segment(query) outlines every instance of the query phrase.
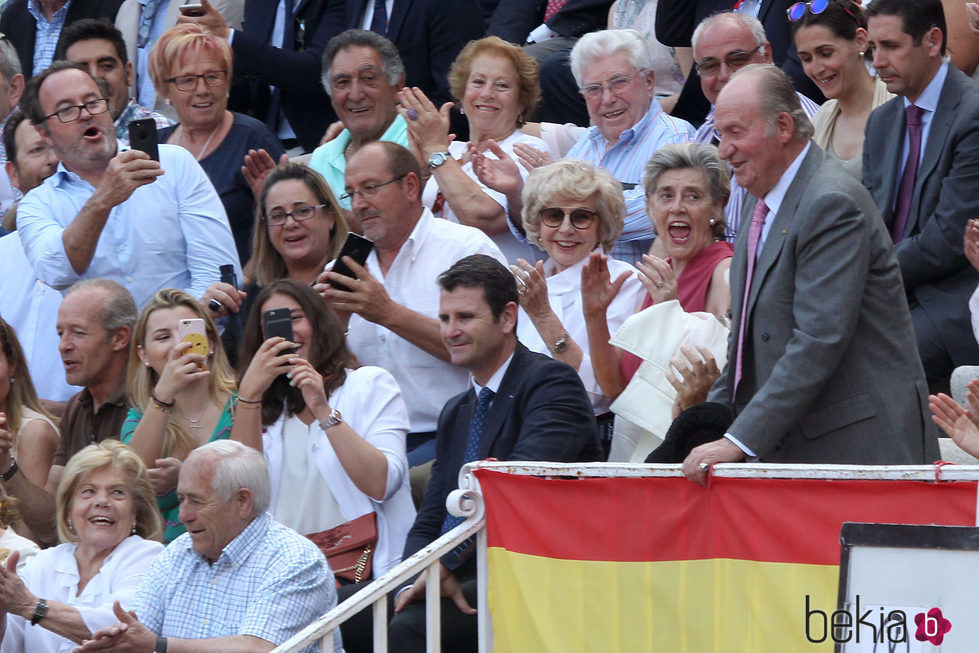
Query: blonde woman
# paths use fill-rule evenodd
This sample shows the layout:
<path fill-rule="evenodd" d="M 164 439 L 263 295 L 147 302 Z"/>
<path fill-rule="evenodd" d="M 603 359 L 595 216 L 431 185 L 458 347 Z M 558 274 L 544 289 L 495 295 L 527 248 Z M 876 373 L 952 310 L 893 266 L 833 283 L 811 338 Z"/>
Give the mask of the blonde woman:
<path fill-rule="evenodd" d="M 234 376 L 220 343 L 214 322 L 190 295 L 178 289 L 159 290 L 142 311 L 134 331 L 127 377 L 127 396 L 131 407 L 119 438 L 131 446 L 147 467 L 165 523 L 164 542 L 168 543 L 185 531 L 178 518 L 179 507 L 175 491 L 181 461 L 194 449 L 208 442 L 229 437 L 237 399 Z M 190 353 L 190 343 L 180 341 L 178 334 L 179 320 L 203 318 L 208 342 L 208 355 Z"/>

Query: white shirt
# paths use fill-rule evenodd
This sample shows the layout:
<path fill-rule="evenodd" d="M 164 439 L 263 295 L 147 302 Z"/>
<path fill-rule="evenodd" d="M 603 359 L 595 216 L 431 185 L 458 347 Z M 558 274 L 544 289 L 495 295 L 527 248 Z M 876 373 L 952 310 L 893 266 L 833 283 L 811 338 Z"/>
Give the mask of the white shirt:
<path fill-rule="evenodd" d="M 30 262 L 23 250 L 20 233 L 16 231 L 0 239 L 0 276 L 2 288 L 0 295 L 0 314 L 15 330 L 28 362 L 28 367 L 39 398 L 55 401 L 66 401 L 80 389 L 67 384 L 59 352 L 59 340 L 56 329 L 57 314 L 62 300 L 60 293 L 37 280 Z"/>
<path fill-rule="evenodd" d="M 499 248 L 508 262 L 516 264 L 518 258 L 522 258 L 533 263 L 542 258 L 540 250 L 519 239 L 508 229 L 501 233 L 490 237 Z M 513 150 L 515 144 L 524 143 L 552 155 L 548 145 L 542 140 L 516 130 L 498 145 L 512 158 L 516 160 Z M 462 165 L 462 170 L 479 185 L 480 189 L 507 211 L 508 203 L 505 195 L 487 187 L 477 178 L 471 160 Z M 432 208 L 440 188 L 434 174 L 426 184 L 422 196 L 422 202 L 427 208 Z M 449 146 L 449 152 L 454 159 L 461 159 L 468 150 L 468 143 L 454 141 Z M 459 219 L 450 205 L 446 203 L 440 217 L 459 224 Z M 531 171 L 518 164 L 521 177 L 525 181 Z M 508 219 L 520 223 L 521 216 L 508 216 Z M 487 151 L 486 156 L 492 159 L 498 158 L 491 152 Z"/>
<path fill-rule="evenodd" d="M 399 388 L 391 374 L 377 367 L 365 366 L 354 370 L 348 370 L 345 382 L 331 394 L 328 400 L 331 406 L 342 414 L 344 422 L 361 437 L 381 452 L 387 460 L 387 481 L 384 500 L 376 501 L 359 490 L 343 468 L 325 432 L 315 423 L 310 425 L 311 457 L 344 516 L 350 520 L 372 511 L 377 514 L 378 542 L 373 561 L 373 574 L 376 578 L 400 562 L 407 534 L 414 521 L 416 513 L 410 491 L 405 442 L 408 429 L 408 414 Z M 284 456 L 283 424 L 295 418 L 286 418 L 284 414 L 263 433 L 263 451 L 268 462 L 272 492 L 270 505 L 278 506 Z"/>
<path fill-rule="evenodd" d="M 550 306 L 563 325 L 568 335 L 581 347 L 583 354 L 578 373 L 592 403 L 596 416 L 608 412 L 612 400 L 604 394 L 595 378 L 592 366 L 581 296 L 581 272 L 588 260 L 587 256 L 579 262 L 554 275 L 555 266 L 550 259 L 544 265 Z M 609 257 L 608 262 L 610 277 L 614 282 L 623 272 L 630 272 L 629 276 L 608 308 L 606 317 L 610 334 L 614 334 L 628 317 L 635 313 L 641 304 L 645 291 L 632 265 Z M 531 350 L 553 357 L 525 310 L 521 307 L 518 314 L 517 331 L 518 340 Z"/>
<path fill-rule="evenodd" d="M 160 288 L 181 288 L 198 299 L 212 283 L 220 280 L 219 265 L 233 263 L 238 279 L 242 278 L 237 252 L 224 208 L 211 182 L 190 153 L 181 146 L 160 144 L 159 153 L 164 174 L 151 183 L 137 188 L 126 201 L 112 208 L 103 228 L 90 265 L 84 273 L 77 274 L 69 261 L 63 242 L 64 231 L 95 191 L 94 187 L 59 163 L 57 171 L 25 196 L 18 206 L 18 228 L 26 254 L 39 280 L 57 289 L 64 289 L 81 279 L 108 278 L 118 282 L 129 290 L 138 307 L 144 306 Z"/>
<path fill-rule="evenodd" d="M 91 632 L 114 625 L 118 621 L 112 610 L 114 601 L 119 600 L 125 609 L 129 609 L 143 576 L 149 569 L 152 562 L 163 549 L 161 544 L 134 535 L 126 538 L 106 557 L 99 572 L 87 582 L 79 597 L 77 593 L 79 573 L 74 553 L 76 544 L 66 543 L 42 551 L 31 559 L 21 575 L 24 584 L 34 595 L 68 604 L 78 610 L 86 626 Z M 29 621 L 19 616 L 7 613 L 6 633 L 0 646 L 1 653 L 68 653 L 76 647 L 75 643 L 40 626 L 30 626 Z"/>
<path fill-rule="evenodd" d="M 367 268 L 371 275 L 381 283 L 392 300 L 426 317 L 437 319 L 439 314 L 440 290 L 436 278 L 459 259 L 472 254 L 486 254 L 506 265 L 505 259 L 497 246 L 479 229 L 435 219 L 427 208 L 422 215 L 396 257 L 386 275 L 381 273 L 375 250 L 367 257 Z M 435 432 L 440 412 L 447 400 L 466 389 L 469 377 L 468 371 L 434 357 L 388 329 L 354 314 L 350 317 L 347 343 L 362 364 L 379 366 L 391 373 L 401 388 L 408 411 L 412 433 Z"/>

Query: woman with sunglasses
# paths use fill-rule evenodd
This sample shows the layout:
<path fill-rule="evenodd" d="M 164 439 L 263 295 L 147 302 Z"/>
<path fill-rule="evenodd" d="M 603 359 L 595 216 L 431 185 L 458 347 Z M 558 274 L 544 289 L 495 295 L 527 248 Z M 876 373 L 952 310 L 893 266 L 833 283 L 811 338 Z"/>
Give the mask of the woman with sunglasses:
<path fill-rule="evenodd" d="M 625 208 L 620 184 L 610 173 L 580 160 L 564 159 L 531 171 L 523 190 L 523 225 L 529 241 L 546 252 L 549 259 L 534 265 L 521 258 L 511 267 L 517 279 L 520 296 L 520 315 L 517 322 L 517 334 L 520 341 L 533 351 L 547 354 L 570 365 L 577 370 L 588 392 L 597 416 L 608 415 L 607 424 L 612 421 L 608 410 L 611 400 L 601 389 L 592 370 L 582 293 L 582 271 L 591 260 L 603 260 L 620 289 L 603 314 L 607 330 L 613 332 L 638 308 L 644 291 L 633 266 L 605 256 L 621 232 Z"/>
<path fill-rule="evenodd" d="M 179 124 L 159 131 L 160 141 L 185 147 L 198 161 L 217 191 L 227 214 L 242 267 L 248 262 L 251 252 L 252 222 L 255 198 L 241 171 L 245 156 L 249 150 L 265 149 L 276 162 L 285 151 L 278 139 L 260 122 L 251 117 L 229 111 L 227 106 L 232 76 L 232 51 L 226 40 L 218 38 L 198 25 L 189 23 L 175 26 L 162 34 L 149 54 L 149 72 L 157 91 L 175 110 Z M 215 266 L 232 262 L 215 260 Z"/>
<path fill-rule="evenodd" d="M 857 179 L 861 178 L 862 152 L 866 122 L 871 111 L 893 97 L 881 80 L 871 75 L 866 66 L 868 41 L 866 19 L 860 7 L 850 0 L 814 0 L 792 4 L 788 10 L 794 41 L 805 72 L 829 99 L 812 118 L 815 131 L 813 139 L 821 148 L 841 161 L 847 171 Z"/>

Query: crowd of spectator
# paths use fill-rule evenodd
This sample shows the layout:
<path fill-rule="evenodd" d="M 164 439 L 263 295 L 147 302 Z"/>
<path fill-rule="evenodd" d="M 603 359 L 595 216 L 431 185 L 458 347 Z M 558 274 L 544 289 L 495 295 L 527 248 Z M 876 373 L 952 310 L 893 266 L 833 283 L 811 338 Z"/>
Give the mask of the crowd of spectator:
<path fill-rule="evenodd" d="M 459 523 L 445 508 L 463 464 L 482 459 L 582 462 L 617 460 L 681 463 L 686 478 L 705 485 L 712 465 L 729 461 L 922 465 L 941 459 L 937 426 L 965 451 L 979 455 L 979 379 L 960 405 L 947 394 L 953 369 L 979 361 L 979 91 L 971 49 L 979 50 L 979 5 L 942 0 L 679 0 L 214 0 L 9 0 L 0 4 L 0 495 L 0 651 L 267 651 Z M 469 540 L 441 558 L 442 648 L 476 650 L 474 546 Z M 425 578 L 416 578 L 391 596 L 390 649 L 425 651 Z M 366 609 L 335 633 L 334 651 L 371 651 L 372 614 Z M 342 247 L 369 240 L 366 256 Z"/>

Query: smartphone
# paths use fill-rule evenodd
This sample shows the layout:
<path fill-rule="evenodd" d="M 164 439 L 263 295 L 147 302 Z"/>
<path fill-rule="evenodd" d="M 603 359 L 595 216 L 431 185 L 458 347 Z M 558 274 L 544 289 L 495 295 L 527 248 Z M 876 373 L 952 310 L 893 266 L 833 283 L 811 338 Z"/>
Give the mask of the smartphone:
<path fill-rule="evenodd" d="M 190 342 L 191 346 L 187 352 L 203 355 L 206 359 L 209 349 L 204 320 L 200 318 L 193 318 L 191 319 L 181 319 L 178 323 L 178 336 L 182 342 Z M 198 365 L 201 371 L 206 371 L 206 364 L 203 362 Z"/>
<path fill-rule="evenodd" d="M 206 13 L 201 3 L 189 2 L 179 7 L 179 12 L 183 15 L 191 17 L 197 17 L 204 16 Z"/>
<path fill-rule="evenodd" d="M 152 160 L 159 162 L 159 156 L 156 124 L 154 119 L 150 118 L 146 119 L 132 120 L 128 125 L 130 148 L 142 151 L 148 154 Z"/>
<path fill-rule="evenodd" d="M 365 265 L 368 256 L 374 245 L 373 241 L 357 234 L 349 232 L 336 259 L 332 268 L 332 271 L 346 276 L 355 278 L 355 275 L 349 267 L 342 260 L 344 256 L 349 256 L 361 266 Z M 350 288 L 340 282 L 330 281 L 331 285 L 341 290 L 350 291 Z"/>
<path fill-rule="evenodd" d="M 276 336 L 280 336 L 286 340 L 291 342 L 293 339 L 293 334 L 291 312 L 289 308 L 281 308 L 268 310 L 263 312 L 263 326 L 266 339 Z M 293 354 L 295 351 L 292 347 L 280 353 L 279 355 Z"/>
<path fill-rule="evenodd" d="M 220 281 L 228 284 L 237 289 L 237 280 L 234 265 L 230 264 L 224 264 L 219 267 L 220 275 Z"/>

